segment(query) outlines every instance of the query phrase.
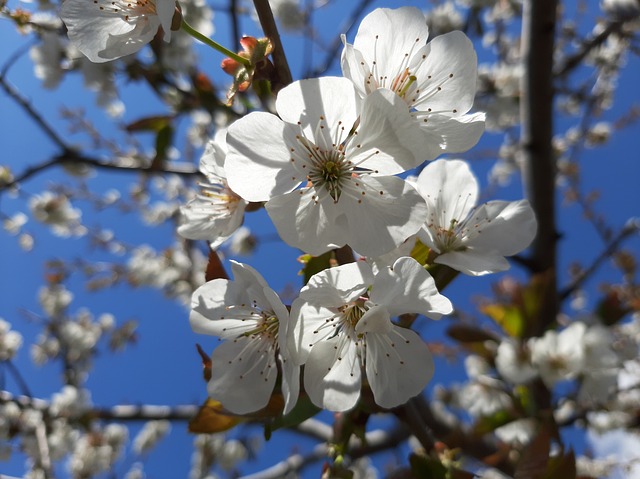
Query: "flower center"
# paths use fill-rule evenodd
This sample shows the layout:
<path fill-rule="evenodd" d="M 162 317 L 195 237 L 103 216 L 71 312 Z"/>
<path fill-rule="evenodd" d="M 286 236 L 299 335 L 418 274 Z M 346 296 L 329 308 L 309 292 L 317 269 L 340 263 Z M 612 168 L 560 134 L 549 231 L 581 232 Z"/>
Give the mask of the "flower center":
<path fill-rule="evenodd" d="M 302 147 L 307 157 L 307 164 L 311 167 L 307 175 L 307 179 L 320 194 L 324 191 L 333 199 L 334 203 L 338 202 L 342 193 L 344 186 L 352 177 L 354 166 L 352 162 L 346 159 L 344 154 L 342 145 L 336 146 L 332 149 L 326 150 L 314 144 L 306 138 L 298 137 L 298 141 Z"/>
<path fill-rule="evenodd" d="M 259 320 L 257 325 L 252 329 L 243 333 L 244 336 L 251 337 L 262 337 L 263 339 L 267 338 L 273 341 L 277 340 L 279 328 L 279 321 L 276 315 L 271 312 L 261 312 L 262 320 Z"/>
<path fill-rule="evenodd" d="M 355 328 L 358 322 L 364 315 L 366 311 L 363 300 L 359 300 L 352 303 L 343 306 L 338 309 L 342 314 L 341 323 L 345 326 L 351 330 L 355 330 Z"/>

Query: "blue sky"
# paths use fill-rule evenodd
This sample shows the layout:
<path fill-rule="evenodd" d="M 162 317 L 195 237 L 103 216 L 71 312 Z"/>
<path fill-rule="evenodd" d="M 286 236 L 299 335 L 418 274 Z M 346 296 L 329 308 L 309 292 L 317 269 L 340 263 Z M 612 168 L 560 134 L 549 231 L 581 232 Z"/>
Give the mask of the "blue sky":
<path fill-rule="evenodd" d="M 146 288 L 131 290 L 122 286 L 95 293 L 86 292 L 81 276 L 72 276 L 66 284 L 75 296 L 70 312 L 86 306 L 95 314 L 112 313 L 118 322 L 134 319 L 139 321 L 139 343 L 122 352 L 111 354 L 103 344 L 88 383 L 95 405 L 106 406 L 132 402 L 138 404 L 200 404 L 206 396 L 194 343 L 212 348 L 216 338 L 198 336 L 191 332 L 188 323 L 188 311 L 182 306 L 164 298 L 160 292 Z M 15 362 L 36 397 L 48 398 L 60 388 L 60 364 L 37 368 L 29 360 L 29 344 L 33 342 L 40 328 L 25 319 L 22 309 L 41 314 L 37 301 L 37 291 L 44 282 L 44 263 L 49 259 L 81 257 L 92 260 L 106 260 L 106 255 L 91 250 L 84 239 L 60 239 L 31 220 L 26 228 L 35 238 L 35 248 L 30 252 L 21 251 L 15 237 L 0 233 L 0 257 L 3 267 L 0 277 L 0 289 L 3 293 L 0 315 L 23 334 L 25 343 Z M 582 178 L 585 191 L 596 189 L 604 193 L 597 206 L 612 227 L 620 227 L 631 215 L 639 215 L 640 192 L 636 184 L 640 174 L 640 165 L 637 161 L 637 126 L 621 130 L 610 144 L 595 150 L 587 150 L 582 157 Z M 45 91 L 34 76 L 28 55 L 23 55 L 12 68 L 8 77 L 68 141 L 85 141 L 67 133 L 67 126 L 60 118 L 59 107 L 85 108 L 104 133 L 117 135 L 117 130 L 102 111 L 95 111 L 93 93 L 84 91 L 78 74 L 69 74 L 57 90 Z M 0 140 L 3 146 L 2 160 L 17 174 L 32 163 L 39 163 L 56 153 L 55 147 L 6 95 L 0 94 Z M 100 225 L 113 230 L 118 238 L 129 243 L 146 243 L 160 249 L 173 244 L 170 227 L 145 227 L 137 215 L 108 211 L 95 213 L 89 205 L 79 202 L 86 226 Z M 186 478 L 191 454 L 191 439 L 184 426 L 176 424 L 171 433 L 145 460 L 146 477 L 158 479 Z M 582 218 L 576 206 L 560 209 L 560 231 L 566 238 L 560 248 L 561 271 L 575 260 L 587 262 L 602 250 L 602 246 L 591 225 Z M 255 267 L 276 291 L 299 287 L 297 251 L 274 242 L 265 242 L 252 258 L 239 258 Z M 2 197 L 0 211 L 11 214 L 25 209 L 25 197 L 40 192 L 54 182 L 75 183 L 56 168 L 28 180 L 19 198 Z M 143 88 L 120 85 L 127 108 L 123 121 L 127 123 L 147 114 L 165 113 L 166 109 Z M 637 58 L 632 58 L 628 69 L 620 80 L 614 108 L 604 113 L 603 119 L 616 120 L 638 99 L 636 83 L 640 72 Z M 459 309 L 472 310 L 473 297 L 488 293 L 494 277 L 479 279 L 462 277 L 445 292 Z M 250 464 L 244 472 L 257 470 L 288 454 L 290 449 L 311 450 L 311 441 L 286 434 L 266 444 L 259 462 Z M 16 35 L 8 21 L 3 20 L 0 27 L 0 66 L 17 48 L 31 43 L 31 37 Z M 134 176 L 121 173 L 101 172 L 88 183 L 93 191 L 106 191 L 111 188 L 128 189 Z M 285 35 L 284 40 L 294 77 L 298 77 L 305 52 L 298 36 Z M 335 21 L 343 1 L 336 3 L 319 16 L 319 30 L 327 37 L 341 33 Z M 262 211 L 250 215 L 247 220 L 260 237 L 270 237 L 275 231 Z M 210 65 L 206 68 L 220 83 L 228 80 L 216 70 L 220 58 L 217 53 L 201 48 L 200 55 Z M 9 463 L 0 463 L 0 472 L 20 477 L 24 472 L 23 458 L 18 453 Z M 463 379 L 459 366 L 439 361 L 435 381 L 458 376 Z M 522 196 L 520 184 L 515 182 L 495 193 L 496 199 L 516 199 Z M 619 279 L 611 265 L 605 265 L 597 279 L 587 284 L 593 292 L 600 282 Z M 428 324 L 423 332 L 429 341 L 442 338 L 445 323 Z M 480 160 L 471 165 L 480 180 L 485 181 L 491 162 Z M 214 20 L 220 42 L 228 38 L 224 17 L 221 13 Z M 486 134 L 476 149 L 495 148 L 499 143 L 498 135 Z M 117 473 L 122 476 L 133 459 L 129 456 L 118 466 Z M 247 18 L 242 25 L 242 32 L 254 33 L 255 25 Z M 561 130 L 578 120 L 558 118 L 557 128 Z M 627 243 L 637 256 L 640 251 L 638 237 Z M 11 391 L 18 391 L 17 385 L 9 376 L 4 386 Z M 396 5 L 400 2 L 373 2 L 367 12 L 379 4 Z M 309 477 L 318 477 L 318 467 L 313 467 Z M 424 7 L 424 2 L 402 2 Z M 138 427 L 131 427 L 132 438 Z M 488 58 L 481 53 L 480 62 Z"/>

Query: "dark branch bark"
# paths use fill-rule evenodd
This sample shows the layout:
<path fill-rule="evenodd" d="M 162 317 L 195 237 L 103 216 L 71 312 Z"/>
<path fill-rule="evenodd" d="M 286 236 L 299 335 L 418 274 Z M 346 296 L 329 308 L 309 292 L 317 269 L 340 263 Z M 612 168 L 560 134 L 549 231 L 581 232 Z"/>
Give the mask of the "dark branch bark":
<path fill-rule="evenodd" d="M 535 212 L 538 222 L 538 233 L 531 247 L 531 266 L 534 279 L 542 282 L 544 286 L 537 317 L 531 322 L 528 336 L 540 335 L 556 318 L 558 307 L 556 289 L 556 244 L 557 244 L 555 191 L 556 167 L 552 146 L 554 90 L 553 85 L 553 62 L 556 16 L 558 0 L 526 0 L 524 4 L 522 42 L 522 56 L 525 67 L 522 83 L 521 122 L 521 146 L 524 157 L 523 178 L 527 196 Z"/>
<path fill-rule="evenodd" d="M 269 5 L 268 0 L 254 0 L 254 4 L 257 12 L 260 23 L 266 36 L 272 41 L 274 48 L 272 55 L 279 85 L 274 89 L 277 90 L 293 82 L 292 77 L 284 50 L 273 14 Z"/>

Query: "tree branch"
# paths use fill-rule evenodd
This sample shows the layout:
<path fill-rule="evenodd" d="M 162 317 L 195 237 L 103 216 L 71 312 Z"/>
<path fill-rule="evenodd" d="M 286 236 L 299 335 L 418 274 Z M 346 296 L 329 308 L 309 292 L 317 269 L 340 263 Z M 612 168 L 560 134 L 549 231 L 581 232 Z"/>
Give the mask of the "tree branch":
<path fill-rule="evenodd" d="M 622 242 L 631 235 L 640 232 L 640 222 L 636 219 L 630 220 L 606 246 L 604 250 L 600 253 L 588 268 L 584 270 L 574 279 L 572 283 L 561 291 L 559 295 L 560 302 L 565 300 L 583 284 L 600 266 L 603 262 L 614 254 Z"/>
<path fill-rule="evenodd" d="M 576 53 L 569 57 L 561 64 L 556 68 L 554 74 L 558 77 L 564 77 L 579 65 L 592 50 L 603 43 L 611 34 L 620 32 L 624 22 L 620 21 L 613 21 L 606 26 L 599 34 L 584 42 L 581 47 Z"/>
<path fill-rule="evenodd" d="M 539 336 L 556 317 L 558 309 L 556 286 L 556 245 L 557 241 L 555 191 L 556 167 L 552 146 L 554 93 L 552 73 L 557 5 L 558 0 L 526 0 L 524 3 L 521 48 L 525 71 L 521 84 L 522 97 L 521 108 L 521 145 L 524 158 L 523 171 L 523 180 L 528 198 L 535 212 L 538 223 L 537 235 L 531 247 L 531 265 L 533 274 L 543 281 L 544 286 L 537 317 L 529 326 L 528 335 Z"/>
<path fill-rule="evenodd" d="M 293 81 L 291 73 L 284 50 L 273 14 L 269 5 L 268 0 L 253 0 L 259 20 L 265 35 L 272 41 L 274 48 L 272 53 L 278 84 L 275 91 L 289 84 Z"/>
<path fill-rule="evenodd" d="M 15 187 L 29 178 L 54 166 L 69 164 L 84 165 L 102 169 L 155 175 L 162 174 L 174 174 L 189 177 L 195 177 L 201 175 L 194 165 L 163 165 L 161 169 L 154 165 L 143 166 L 139 165 L 119 164 L 81 155 L 69 149 L 66 154 L 60 155 L 36 165 L 29 167 L 25 171 L 8 182 L 0 185 L 0 193 L 5 190 Z"/>
<path fill-rule="evenodd" d="M 308 78 L 318 76 L 325 73 L 332 65 L 339 53 L 342 41 L 339 35 L 334 40 L 329 48 L 324 60 L 322 64 L 311 72 L 306 72 L 305 76 Z M 355 22 L 363 13 L 372 1 L 373 0 L 361 0 L 359 4 L 354 9 L 351 14 L 340 26 L 340 31 L 347 35 L 354 26 Z"/>

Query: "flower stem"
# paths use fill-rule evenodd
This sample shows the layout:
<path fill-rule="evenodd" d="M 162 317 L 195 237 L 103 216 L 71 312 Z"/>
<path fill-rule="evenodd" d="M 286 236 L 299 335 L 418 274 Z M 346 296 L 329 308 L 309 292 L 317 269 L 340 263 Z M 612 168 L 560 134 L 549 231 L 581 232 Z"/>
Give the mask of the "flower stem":
<path fill-rule="evenodd" d="M 196 30 L 183 19 L 181 25 L 182 30 L 201 42 L 209 46 L 228 57 L 246 66 L 252 66 L 249 60 L 240 56 L 207 37 Z"/>

